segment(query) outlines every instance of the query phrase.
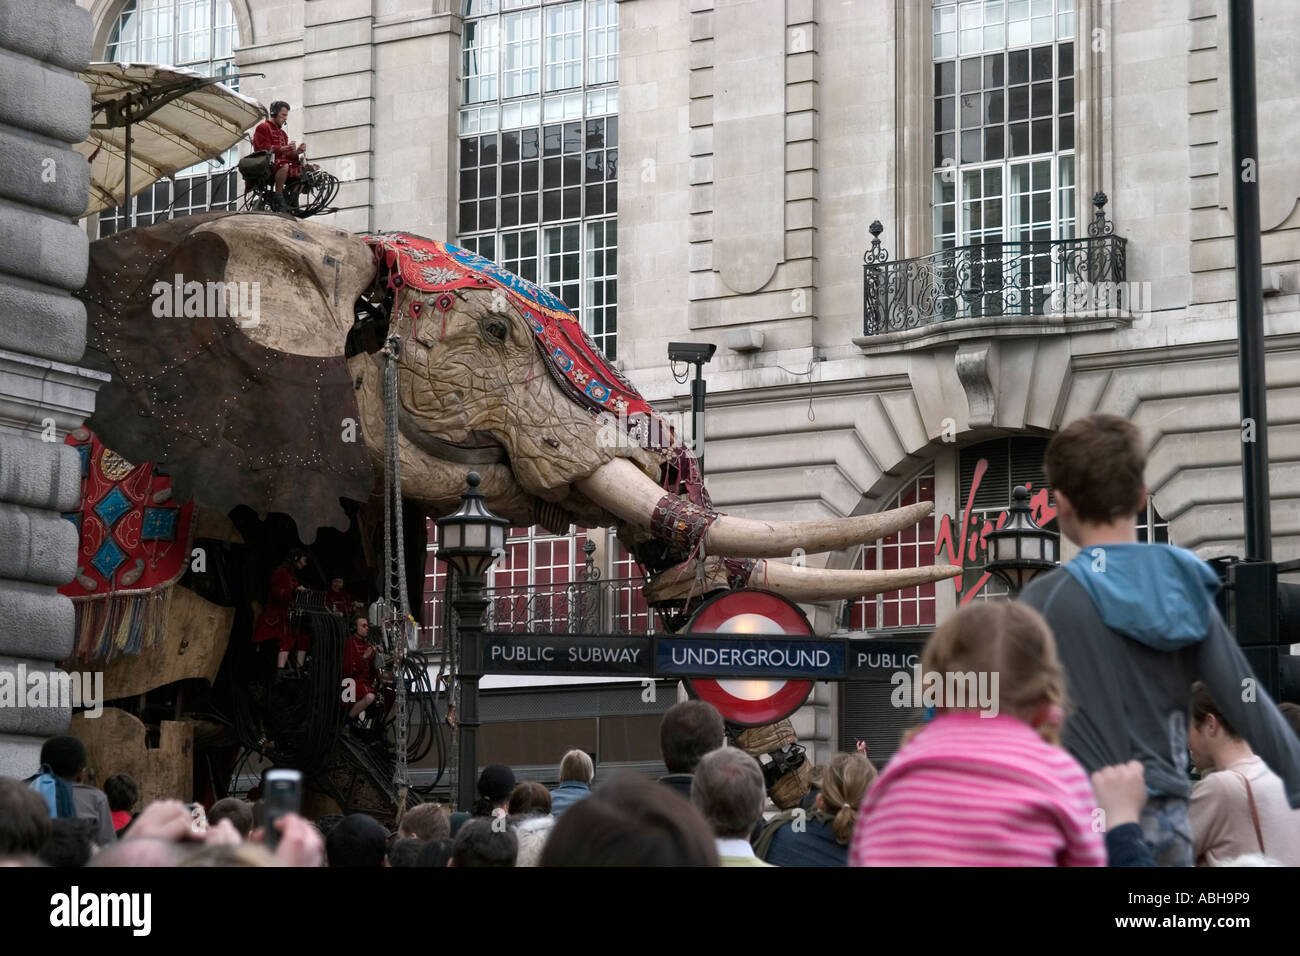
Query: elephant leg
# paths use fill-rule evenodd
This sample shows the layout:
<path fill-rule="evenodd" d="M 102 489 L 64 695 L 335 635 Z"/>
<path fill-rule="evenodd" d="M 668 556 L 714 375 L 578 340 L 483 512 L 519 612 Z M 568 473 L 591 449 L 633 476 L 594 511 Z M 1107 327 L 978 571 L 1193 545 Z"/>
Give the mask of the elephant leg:
<path fill-rule="evenodd" d="M 797 737 L 789 720 L 785 719 L 772 724 L 743 729 L 728 725 L 728 731 L 736 746 L 757 759 L 763 766 L 769 796 L 777 807 L 783 810 L 797 806 L 810 790 L 813 765 L 797 742 Z"/>

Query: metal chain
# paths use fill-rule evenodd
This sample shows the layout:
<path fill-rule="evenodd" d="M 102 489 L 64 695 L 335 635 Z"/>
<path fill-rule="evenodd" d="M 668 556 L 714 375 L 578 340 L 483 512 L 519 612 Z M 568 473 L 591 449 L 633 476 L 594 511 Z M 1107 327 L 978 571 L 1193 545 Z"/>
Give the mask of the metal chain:
<path fill-rule="evenodd" d="M 405 661 L 408 648 L 407 631 L 405 563 L 397 416 L 397 359 L 401 349 L 400 336 L 390 335 L 383 353 L 385 357 L 385 470 L 384 545 L 387 616 L 384 625 L 394 656 L 394 671 L 396 679 L 395 723 L 396 735 L 394 783 L 400 794 L 399 816 L 403 809 L 409 784 L 408 769 L 408 736 Z"/>

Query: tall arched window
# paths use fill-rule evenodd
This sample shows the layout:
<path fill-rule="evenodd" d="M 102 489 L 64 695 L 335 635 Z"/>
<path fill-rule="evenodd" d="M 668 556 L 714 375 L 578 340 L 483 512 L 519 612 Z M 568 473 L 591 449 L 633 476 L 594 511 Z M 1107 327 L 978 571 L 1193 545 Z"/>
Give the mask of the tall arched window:
<path fill-rule="evenodd" d="M 104 50 L 104 59 L 113 62 L 154 64 L 187 68 L 207 76 L 228 76 L 227 85 L 238 90 L 233 54 L 238 35 L 230 0 L 127 0 L 117 15 Z M 135 225 L 144 225 L 208 210 L 235 208 L 240 198 L 237 168 L 237 147 L 231 147 L 221 157 L 183 170 L 170 179 L 162 179 L 136 196 Z M 127 227 L 126 209 L 121 207 L 100 213 L 98 234 L 102 237 Z"/>

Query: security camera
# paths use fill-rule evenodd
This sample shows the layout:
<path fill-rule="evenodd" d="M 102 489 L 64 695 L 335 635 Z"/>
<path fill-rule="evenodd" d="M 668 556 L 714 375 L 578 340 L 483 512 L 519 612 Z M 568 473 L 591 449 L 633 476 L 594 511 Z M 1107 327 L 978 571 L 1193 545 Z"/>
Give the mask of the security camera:
<path fill-rule="evenodd" d="M 668 354 L 670 361 L 676 362 L 681 361 L 696 364 L 704 364 L 710 361 L 716 350 L 716 344 L 709 344 L 670 342 L 668 346 Z"/>

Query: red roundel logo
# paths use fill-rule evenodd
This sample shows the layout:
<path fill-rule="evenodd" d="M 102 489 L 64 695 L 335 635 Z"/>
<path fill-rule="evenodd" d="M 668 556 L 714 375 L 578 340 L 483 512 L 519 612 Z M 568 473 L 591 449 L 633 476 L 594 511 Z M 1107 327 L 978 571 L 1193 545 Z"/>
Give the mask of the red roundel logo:
<path fill-rule="evenodd" d="M 802 610 L 794 603 L 772 592 L 755 589 L 741 589 L 724 593 L 703 603 L 685 629 L 684 634 L 723 634 L 744 637 L 812 636 L 813 630 Z M 690 695 L 712 704 L 728 722 L 741 726 L 761 726 L 786 718 L 802 706 L 811 691 L 813 682 L 805 680 L 731 679 L 713 679 L 693 678 L 684 681 Z"/>

